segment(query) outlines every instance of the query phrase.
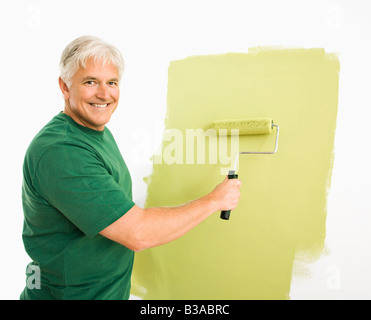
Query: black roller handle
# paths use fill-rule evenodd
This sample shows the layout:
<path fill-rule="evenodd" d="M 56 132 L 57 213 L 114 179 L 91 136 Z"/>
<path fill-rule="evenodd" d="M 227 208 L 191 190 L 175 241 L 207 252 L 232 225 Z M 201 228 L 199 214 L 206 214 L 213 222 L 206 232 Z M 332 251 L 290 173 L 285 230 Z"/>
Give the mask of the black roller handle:
<path fill-rule="evenodd" d="M 231 210 L 225 210 L 221 211 L 221 213 L 220 218 L 224 220 L 229 220 L 230 216 L 230 214 Z M 236 175 L 234 170 L 230 170 L 228 173 L 228 179 L 236 179 L 238 178 L 238 174 L 237 173 Z"/>

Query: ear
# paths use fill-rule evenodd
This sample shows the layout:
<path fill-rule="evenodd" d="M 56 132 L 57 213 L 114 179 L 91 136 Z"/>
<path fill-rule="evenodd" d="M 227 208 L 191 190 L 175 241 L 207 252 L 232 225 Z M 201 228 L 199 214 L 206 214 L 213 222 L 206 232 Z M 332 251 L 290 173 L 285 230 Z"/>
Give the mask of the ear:
<path fill-rule="evenodd" d="M 70 98 L 70 94 L 69 89 L 67 85 L 62 79 L 63 78 L 59 77 L 59 85 L 65 100 L 68 100 Z"/>

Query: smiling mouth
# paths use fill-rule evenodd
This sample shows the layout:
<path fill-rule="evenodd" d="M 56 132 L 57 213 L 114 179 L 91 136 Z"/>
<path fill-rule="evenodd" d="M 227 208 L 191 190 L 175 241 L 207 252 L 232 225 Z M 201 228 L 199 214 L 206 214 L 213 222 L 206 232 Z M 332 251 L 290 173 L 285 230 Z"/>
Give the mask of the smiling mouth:
<path fill-rule="evenodd" d="M 109 104 L 99 104 L 89 103 L 90 105 L 96 108 L 103 109 L 109 106 L 111 104 L 107 103 Z"/>

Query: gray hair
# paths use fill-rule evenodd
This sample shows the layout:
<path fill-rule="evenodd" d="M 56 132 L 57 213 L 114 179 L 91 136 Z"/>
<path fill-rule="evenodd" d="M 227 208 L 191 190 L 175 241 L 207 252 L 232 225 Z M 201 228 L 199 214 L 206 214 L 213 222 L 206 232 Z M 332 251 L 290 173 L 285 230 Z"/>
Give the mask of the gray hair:
<path fill-rule="evenodd" d="M 66 46 L 62 54 L 60 61 L 60 75 L 62 79 L 68 86 L 71 84 L 72 78 L 80 66 L 86 68 L 86 63 L 89 58 L 93 58 L 96 61 L 103 61 L 104 64 L 108 62 L 114 65 L 118 71 L 119 80 L 121 79 L 124 68 L 124 60 L 119 50 L 110 44 L 107 43 L 98 38 L 91 36 L 83 36 L 76 39 Z"/>

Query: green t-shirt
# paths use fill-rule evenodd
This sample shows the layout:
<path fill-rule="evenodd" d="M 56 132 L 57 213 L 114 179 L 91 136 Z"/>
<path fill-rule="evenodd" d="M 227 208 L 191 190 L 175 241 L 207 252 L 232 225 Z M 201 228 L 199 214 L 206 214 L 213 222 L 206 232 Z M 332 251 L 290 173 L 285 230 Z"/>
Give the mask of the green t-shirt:
<path fill-rule="evenodd" d="M 63 112 L 56 116 L 35 136 L 26 153 L 23 170 L 24 176 L 22 194 L 24 217 L 23 240 L 26 251 L 32 260 L 27 270 L 39 270 L 41 287 L 27 285 L 21 295 L 20 299 L 129 299 L 130 284 L 134 255 L 133 251 L 100 235 L 99 232 L 111 224 L 133 207 L 131 178 L 129 172 L 111 133 L 106 127 L 103 131 L 98 131 L 79 125 Z"/>

